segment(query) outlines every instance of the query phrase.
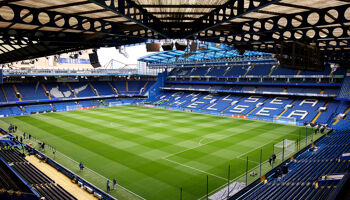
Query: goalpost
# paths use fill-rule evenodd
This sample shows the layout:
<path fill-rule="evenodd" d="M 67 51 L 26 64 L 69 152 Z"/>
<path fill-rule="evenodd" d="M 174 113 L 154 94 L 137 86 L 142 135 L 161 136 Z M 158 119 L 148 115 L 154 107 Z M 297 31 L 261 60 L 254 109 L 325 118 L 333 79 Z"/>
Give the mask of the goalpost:
<path fill-rule="evenodd" d="M 295 117 L 291 117 L 287 118 L 289 117 L 279 116 L 274 116 L 273 118 L 273 122 L 276 123 L 281 123 L 288 124 L 297 125 L 297 119 Z"/>
<path fill-rule="evenodd" d="M 284 140 L 274 145 L 274 149 L 276 156 L 282 158 L 282 160 L 293 155 L 295 152 L 296 148 L 296 144 L 294 140 L 292 140 L 284 139 Z"/>
<path fill-rule="evenodd" d="M 109 102 L 108 108 L 109 107 L 113 107 L 120 106 L 123 104 L 120 102 Z"/>
<path fill-rule="evenodd" d="M 81 109 L 83 107 L 80 105 L 69 105 L 71 106 L 66 106 L 66 111 L 70 111 L 77 110 Z"/>

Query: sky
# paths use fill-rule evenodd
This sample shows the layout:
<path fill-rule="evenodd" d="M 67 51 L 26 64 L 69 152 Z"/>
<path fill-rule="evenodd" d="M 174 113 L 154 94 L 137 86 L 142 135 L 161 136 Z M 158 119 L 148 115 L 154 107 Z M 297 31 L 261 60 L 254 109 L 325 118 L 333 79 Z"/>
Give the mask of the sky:
<path fill-rule="evenodd" d="M 132 65 L 137 65 L 137 62 L 138 58 L 151 54 L 155 53 L 153 52 L 148 52 L 147 53 L 145 44 L 140 44 L 140 45 L 125 47 L 125 50 L 128 56 L 129 57 L 126 57 L 122 54 L 119 53 L 119 50 L 113 47 L 109 48 L 101 48 L 97 50 L 99 58 L 102 67 L 103 66 L 110 62 L 112 58 L 120 63 L 119 65 L 124 67 L 124 64 Z M 125 63 L 123 64 L 121 64 L 121 63 Z"/>

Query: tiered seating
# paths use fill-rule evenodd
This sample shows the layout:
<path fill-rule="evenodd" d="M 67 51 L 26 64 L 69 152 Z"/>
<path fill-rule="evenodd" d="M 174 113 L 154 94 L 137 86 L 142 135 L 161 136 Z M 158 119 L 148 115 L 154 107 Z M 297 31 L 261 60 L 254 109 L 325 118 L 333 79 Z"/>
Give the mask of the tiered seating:
<path fill-rule="evenodd" d="M 242 76 L 247 72 L 248 66 L 232 66 L 230 70 L 225 74 L 225 77 L 233 77 Z"/>
<path fill-rule="evenodd" d="M 320 94 L 321 90 L 321 88 L 313 87 L 288 87 L 287 92 L 290 93 L 311 93 Z"/>
<path fill-rule="evenodd" d="M 11 109 L 7 107 L 3 107 L 1 108 L 0 109 L 0 115 L 7 115 L 12 114 Z"/>
<path fill-rule="evenodd" d="M 169 76 L 185 76 L 189 74 L 192 70 L 194 68 L 188 67 L 190 68 L 174 68 L 169 74 Z"/>
<path fill-rule="evenodd" d="M 348 165 L 347 161 L 338 159 L 341 154 L 350 150 L 350 135 L 348 131 L 338 131 L 325 137 L 315 144 L 318 148 L 317 151 L 306 151 L 300 155 L 293 161 L 287 164 L 289 172 L 281 178 L 270 178 L 268 182 L 264 184 L 263 182 L 260 183 L 253 189 L 238 197 L 235 199 L 289 199 L 287 200 L 296 199 L 326 199 L 336 187 L 330 186 L 319 186 L 316 184 L 321 176 L 332 174 L 340 174 L 345 172 L 349 166 Z"/>
<path fill-rule="evenodd" d="M 254 68 L 248 72 L 247 76 L 267 76 L 269 74 L 271 67 L 271 65 L 256 65 L 258 66 L 254 66 Z"/>
<path fill-rule="evenodd" d="M 328 87 L 324 89 L 324 94 L 335 95 L 337 95 L 339 91 L 339 89 L 337 88 Z"/>
<path fill-rule="evenodd" d="M 23 183 L 15 173 L 13 173 L 7 165 L 1 161 L 0 162 L 0 199 L 22 200 L 23 199 L 37 199 L 30 189 Z M 4 143 L 0 143 L 0 147 L 3 147 Z"/>
<path fill-rule="evenodd" d="M 210 67 L 196 67 L 198 68 L 194 68 L 196 69 L 192 71 L 191 76 L 203 76 L 208 72 L 209 68 Z"/>
<path fill-rule="evenodd" d="M 172 76 L 215 76 L 222 77 L 220 76 L 230 77 L 234 77 L 246 75 L 249 76 L 266 76 L 270 75 L 275 76 L 292 76 L 299 75 L 303 76 L 318 75 L 344 75 L 345 71 L 342 69 L 336 69 L 336 72 L 331 73 L 332 70 L 329 64 L 325 66 L 325 70 L 320 72 L 316 71 L 300 71 L 295 69 L 291 69 L 283 68 L 274 64 L 259 64 L 253 63 L 250 68 L 250 65 L 243 65 L 239 64 L 235 65 L 228 65 L 224 64 L 220 64 L 215 66 L 216 67 L 211 67 L 210 71 L 208 72 L 209 67 L 198 67 L 193 64 L 193 67 L 189 66 L 182 68 L 175 68 L 167 75 Z M 229 67 L 229 70 L 226 69 Z"/>
<path fill-rule="evenodd" d="M 66 111 L 67 106 L 74 106 L 78 105 L 74 102 L 68 102 L 64 103 L 55 103 L 54 106 L 56 110 L 57 111 Z"/>
<path fill-rule="evenodd" d="M 4 94 L 2 89 L 0 85 L 0 102 L 4 103 L 7 102 L 6 97 L 5 99 L 5 94 Z"/>
<path fill-rule="evenodd" d="M 283 92 L 285 88 L 281 86 L 258 86 L 256 91 L 259 92 Z"/>
<path fill-rule="evenodd" d="M 115 87 L 113 88 L 116 88 L 119 94 L 120 94 L 127 91 L 126 86 L 126 81 L 115 81 L 110 83 Z"/>
<path fill-rule="evenodd" d="M 325 123 L 323 124 L 329 123 L 331 119 L 330 120 L 330 116 L 332 116 L 336 111 L 338 107 L 339 103 L 340 102 L 335 101 L 331 101 L 327 106 L 327 110 L 321 114 L 317 120 L 318 123 Z"/>
<path fill-rule="evenodd" d="M 257 104 L 263 103 L 266 99 L 267 101 L 267 97 L 259 96 L 247 96 L 243 98 L 238 102 L 226 110 L 225 113 L 235 114 L 242 115 L 246 115 L 254 109 L 256 108 Z"/>
<path fill-rule="evenodd" d="M 350 77 L 346 77 L 343 82 L 342 87 L 339 93 L 339 97 L 338 95 L 339 98 L 350 99 Z"/>
<path fill-rule="evenodd" d="M 1 108 L 0 109 L 0 115 L 4 115 L 5 116 L 9 115 L 10 116 L 15 115 L 19 115 L 23 114 L 23 111 L 21 110 L 17 107 L 3 107 Z"/>
<path fill-rule="evenodd" d="M 344 105 L 344 109 L 340 110 L 338 108 L 339 103 L 336 101 L 325 100 L 316 98 L 279 96 L 273 97 L 255 94 L 224 94 L 226 93 L 212 94 L 208 95 L 208 93 L 196 91 L 195 92 L 183 91 L 164 91 L 159 95 L 157 96 L 153 102 L 154 104 L 171 107 L 176 107 L 185 109 L 198 110 L 216 113 L 222 113 L 228 115 L 232 114 L 241 115 L 254 116 L 266 119 L 266 117 L 271 118 L 279 116 L 292 118 L 296 118 L 300 122 L 314 122 L 330 124 L 330 120 L 334 117 L 334 113 L 340 112 L 344 112 L 348 107 Z M 238 90 L 253 91 L 254 87 L 247 87 L 233 86 L 231 90 Z M 193 87 L 207 88 L 208 85 L 192 86 Z M 319 107 L 326 107 L 325 111 L 320 112 Z M 182 88 L 177 83 L 176 88 Z M 286 109 L 286 105 L 291 105 L 291 107 Z M 182 85 L 185 87 L 190 87 L 190 85 Z"/>
<path fill-rule="evenodd" d="M 100 104 L 96 101 L 80 101 L 79 104 L 84 107 L 87 107 L 96 106 Z"/>
<path fill-rule="evenodd" d="M 142 87 L 143 89 L 144 85 L 145 87 L 146 81 L 128 81 L 128 90 L 129 92 L 127 93 L 139 94 Z"/>
<path fill-rule="evenodd" d="M 76 198 L 71 195 L 60 186 L 58 185 L 51 179 L 23 158 L 18 151 L 14 150 L 0 150 L 0 156 L 8 163 L 10 163 L 12 168 L 28 183 L 32 186 L 34 190 L 38 192 L 44 198 L 50 200 L 63 200 L 61 199 L 70 200 L 76 200 Z"/>
<path fill-rule="evenodd" d="M 22 97 L 22 100 L 33 100 L 48 99 L 48 98 L 45 94 L 45 92 L 42 86 L 39 82 L 35 83 L 27 83 L 15 84 L 17 88 L 17 90 L 21 93 Z"/>
<path fill-rule="evenodd" d="M 2 86 L 6 94 L 7 98 L 9 102 L 13 102 L 18 101 L 18 99 L 15 95 L 15 92 L 12 84 L 6 84 L 2 85 Z"/>
<path fill-rule="evenodd" d="M 259 108 L 265 108 L 266 111 L 268 111 L 268 113 L 264 112 L 261 111 L 261 109 L 257 109 L 253 111 L 250 115 L 262 116 L 271 117 L 277 116 L 281 114 L 284 110 L 285 106 L 291 104 L 294 100 L 294 98 L 284 97 L 276 97 L 274 98 L 270 98 Z"/>
<path fill-rule="evenodd" d="M 61 98 L 74 97 L 73 93 L 72 93 L 67 85 L 68 84 L 60 83 L 45 83 L 47 90 L 50 94 L 50 96 L 54 99 Z"/>
<path fill-rule="evenodd" d="M 217 97 L 219 99 L 213 103 L 209 104 L 201 109 L 210 112 L 222 112 L 226 109 L 230 107 L 231 107 L 232 103 L 239 100 L 243 96 L 235 95 L 228 95 L 224 96 L 220 95 L 221 96 Z"/>
<path fill-rule="evenodd" d="M 303 86 L 285 86 L 273 85 L 261 86 L 257 83 L 244 85 L 243 84 L 235 85 L 224 85 L 208 84 L 174 83 L 166 83 L 164 87 L 169 88 L 181 88 L 186 89 L 193 88 L 191 89 L 222 90 L 229 90 L 239 92 L 257 92 L 255 93 L 272 92 L 278 94 L 282 92 L 288 93 L 299 96 L 304 96 L 304 94 L 323 95 L 333 95 L 333 96 L 337 94 L 339 89 L 338 87 L 329 87 L 323 88 L 325 87 Z"/>
<path fill-rule="evenodd" d="M 73 91 L 76 95 L 78 97 L 89 97 L 96 96 L 96 95 L 93 91 L 88 82 L 71 82 L 73 83 L 69 83 Z"/>
<path fill-rule="evenodd" d="M 45 105 L 39 105 L 25 106 L 25 109 L 26 113 L 39 112 L 47 111 L 51 111 L 52 109 L 53 108 L 49 105 L 47 104 Z"/>
<path fill-rule="evenodd" d="M 288 109 L 282 116 L 287 117 L 292 117 L 297 118 L 297 120 L 308 122 L 311 122 L 317 114 L 318 112 L 318 108 L 324 106 L 326 102 L 325 100 L 312 99 L 310 98 L 311 99 L 304 98 L 306 99 L 301 99 L 296 101 L 293 105 L 294 105 L 292 109 Z"/>
<path fill-rule="evenodd" d="M 112 95 L 116 94 L 113 90 L 113 88 L 107 83 L 109 82 L 98 81 L 94 81 L 96 82 L 91 82 L 91 83 L 96 90 L 97 90 L 100 96 L 108 95 Z"/>
<path fill-rule="evenodd" d="M 226 69 L 227 71 L 229 67 L 227 66 L 221 66 L 219 67 L 212 67 L 210 71 L 208 72 L 207 76 L 215 76 L 219 77 L 223 76 L 226 71 Z"/>

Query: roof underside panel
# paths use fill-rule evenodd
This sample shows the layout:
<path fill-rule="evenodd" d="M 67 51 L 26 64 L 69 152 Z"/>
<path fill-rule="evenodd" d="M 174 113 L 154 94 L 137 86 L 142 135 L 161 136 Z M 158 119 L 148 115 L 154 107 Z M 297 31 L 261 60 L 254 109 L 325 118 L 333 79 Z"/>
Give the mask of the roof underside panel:
<path fill-rule="evenodd" d="M 224 43 L 236 46 L 243 46 L 248 49 L 264 50 L 263 46 L 272 48 L 282 41 L 297 41 L 318 46 L 322 50 L 334 50 L 348 51 L 350 36 L 350 2 L 343 0 L 205 0 L 69 0 L 61 0 L 57 1 L 45 0 L 0 0 L 0 35 L 4 41 L 0 49 L 0 54 L 33 45 L 35 41 L 44 46 L 62 46 L 68 50 L 72 48 L 66 43 L 75 42 L 80 48 L 89 47 L 116 46 L 126 44 L 138 43 L 149 39 L 154 40 L 160 40 L 168 38 L 176 38 L 195 39 L 217 43 Z M 74 40 L 69 38 L 70 34 L 76 34 L 80 36 L 73 35 Z M 25 40 L 30 44 L 15 42 Z"/>

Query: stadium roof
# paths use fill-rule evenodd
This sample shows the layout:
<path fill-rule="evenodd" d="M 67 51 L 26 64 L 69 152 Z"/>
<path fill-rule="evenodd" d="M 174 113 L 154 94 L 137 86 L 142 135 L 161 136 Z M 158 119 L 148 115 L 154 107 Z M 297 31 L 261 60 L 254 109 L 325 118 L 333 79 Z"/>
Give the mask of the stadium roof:
<path fill-rule="evenodd" d="M 172 38 L 195 39 L 217 43 L 221 42 L 250 50 L 254 49 L 267 51 L 282 41 L 292 41 L 296 40 L 315 45 L 322 50 L 342 52 L 347 52 L 349 48 L 350 3 L 346 0 L 208 0 L 204 1 L 200 0 L 64 0 L 57 1 L 46 0 L 0 0 L 0 63 L 4 63 L 90 48 L 109 47 L 144 42 L 148 39 L 163 39 Z"/>
<path fill-rule="evenodd" d="M 154 63 L 167 63 L 179 61 L 188 61 L 203 60 L 223 58 L 237 57 L 248 56 L 258 56 L 267 55 L 267 53 L 254 51 L 248 51 L 244 52 L 241 56 L 237 50 L 227 45 L 221 44 L 217 44 L 208 42 L 206 43 L 200 44 L 198 50 L 191 52 L 189 48 L 184 51 L 177 50 L 165 51 L 160 52 L 141 57 L 138 61 Z"/>

